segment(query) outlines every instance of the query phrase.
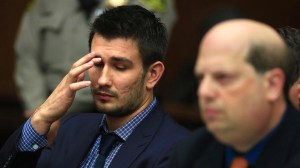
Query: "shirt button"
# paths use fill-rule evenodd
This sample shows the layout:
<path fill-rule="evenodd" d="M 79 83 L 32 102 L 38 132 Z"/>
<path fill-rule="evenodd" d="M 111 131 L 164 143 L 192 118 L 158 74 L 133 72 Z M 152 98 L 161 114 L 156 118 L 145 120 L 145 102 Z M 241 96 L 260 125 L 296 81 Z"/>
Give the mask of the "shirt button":
<path fill-rule="evenodd" d="M 36 150 L 40 147 L 36 144 L 35 144 L 31 147 L 35 150 Z"/>

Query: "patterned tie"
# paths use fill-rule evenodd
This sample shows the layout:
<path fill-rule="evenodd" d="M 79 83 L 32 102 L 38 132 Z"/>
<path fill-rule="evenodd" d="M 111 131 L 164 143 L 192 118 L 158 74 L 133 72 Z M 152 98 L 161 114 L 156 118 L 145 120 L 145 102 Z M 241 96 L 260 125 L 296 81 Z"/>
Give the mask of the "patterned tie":
<path fill-rule="evenodd" d="M 230 168 L 248 168 L 248 161 L 243 157 L 236 157 L 232 160 Z"/>
<path fill-rule="evenodd" d="M 101 140 L 99 148 L 99 154 L 94 167 L 101 168 L 103 168 L 105 164 L 106 157 L 108 156 L 114 145 L 117 141 L 121 141 L 121 140 L 116 134 L 112 133 L 106 133 L 102 128 L 101 130 Z"/>

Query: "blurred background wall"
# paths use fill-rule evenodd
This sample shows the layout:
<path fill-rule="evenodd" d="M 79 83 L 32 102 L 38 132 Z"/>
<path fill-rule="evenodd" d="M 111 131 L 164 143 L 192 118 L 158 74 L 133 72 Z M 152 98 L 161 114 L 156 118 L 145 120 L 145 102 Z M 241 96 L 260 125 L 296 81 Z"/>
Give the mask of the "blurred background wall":
<path fill-rule="evenodd" d="M 21 17 L 25 8 L 27 4 L 28 0 L 4 0 L 0 2 L 0 61 L 0 123 L 0 147 L 2 145 L 9 134 L 20 125 L 25 120 L 22 116 L 22 111 L 20 103 L 19 103 L 17 90 L 14 81 L 13 76 L 14 70 L 15 56 L 13 48 L 13 44 L 15 39 Z"/>
<path fill-rule="evenodd" d="M 202 22 L 207 16 L 217 9 L 225 7 L 233 8 L 239 10 L 248 17 L 264 22 L 274 27 L 282 27 L 288 25 L 292 27 L 300 28 L 300 0 L 289 0 L 283 1 L 275 0 L 271 1 L 261 0 L 175 0 L 177 10 L 178 18 L 171 35 L 166 62 L 166 72 L 157 92 L 165 107 L 178 122 L 191 129 L 197 128 L 202 125 L 195 102 L 191 101 L 183 101 L 186 99 L 174 98 L 172 95 L 180 88 L 184 88 L 187 84 L 178 77 L 188 66 L 192 71 L 191 63 L 193 63 L 197 55 L 198 46 L 200 38 L 199 30 Z M 2 0 L 0 3 L 0 55 L 1 59 L 0 64 L 0 148 L 9 134 L 15 129 L 23 123 L 24 119 L 22 116 L 22 108 L 18 98 L 18 94 L 13 77 L 15 60 L 15 56 L 13 48 L 13 44 L 16 36 L 22 13 L 23 13 L 29 0 Z M 190 95 L 192 98 L 194 95 Z"/>

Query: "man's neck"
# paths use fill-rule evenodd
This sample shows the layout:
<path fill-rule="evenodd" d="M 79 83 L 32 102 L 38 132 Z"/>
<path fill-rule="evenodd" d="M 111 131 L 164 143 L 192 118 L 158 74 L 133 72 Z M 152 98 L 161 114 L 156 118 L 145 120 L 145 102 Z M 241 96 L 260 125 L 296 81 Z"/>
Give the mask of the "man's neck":
<path fill-rule="evenodd" d="M 247 152 L 260 142 L 272 132 L 281 122 L 283 118 L 287 108 L 287 103 L 285 102 L 283 96 L 282 99 L 279 99 L 278 102 L 274 103 L 274 105 L 272 105 L 270 110 L 272 113 L 269 121 L 264 128 L 265 129 L 261 129 L 259 134 L 256 135 L 258 136 L 253 136 L 252 139 L 248 139 L 248 141 L 243 141 L 247 143 L 245 143 L 237 145 L 233 145 L 235 150 L 243 153 Z"/>

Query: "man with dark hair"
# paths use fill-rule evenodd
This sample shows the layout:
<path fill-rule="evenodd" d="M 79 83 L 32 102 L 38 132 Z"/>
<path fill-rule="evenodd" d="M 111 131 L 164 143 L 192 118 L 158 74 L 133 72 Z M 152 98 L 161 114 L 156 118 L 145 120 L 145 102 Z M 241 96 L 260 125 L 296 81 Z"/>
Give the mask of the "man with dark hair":
<path fill-rule="evenodd" d="M 164 71 L 164 65 L 162 61 L 167 47 L 167 36 L 165 28 L 158 18 L 151 12 L 139 6 L 120 6 L 106 11 L 95 20 L 91 30 L 89 43 L 91 52 L 75 62 L 69 72 L 43 104 L 35 110 L 35 112 L 22 128 L 13 134 L 2 149 L 0 154 L 0 167 L 7 167 L 110 167 L 116 168 L 137 167 L 161 167 L 166 164 L 171 150 L 175 144 L 189 132 L 174 122 L 162 109 L 153 93 L 154 88 L 160 79 Z M 77 90 L 90 86 L 97 109 L 102 114 L 79 114 L 64 121 L 52 146 L 46 147 L 46 137 L 51 124 L 63 116 L 71 105 Z M 90 81 L 84 81 L 84 72 L 88 71 Z"/>
<path fill-rule="evenodd" d="M 86 44 L 88 40 L 88 29 L 90 25 L 98 15 L 102 13 L 104 9 L 124 5 L 139 5 L 153 12 L 156 16 L 160 18 L 168 30 L 168 36 L 171 37 L 172 29 L 177 17 L 174 0 L 123 0 L 119 1 L 112 0 L 31 0 L 22 18 L 14 46 L 16 56 L 15 73 L 14 75 L 20 102 L 22 105 L 22 110 L 24 118 L 29 118 L 37 107 L 41 105 L 53 91 L 68 71 L 70 66 L 83 55 L 90 50 Z M 63 120 L 73 115 L 84 112 L 95 112 L 97 111 L 92 99 L 89 88 L 83 88 L 77 92 L 72 104 L 61 120 Z M 59 120 L 52 125 L 47 137 L 48 145 L 52 143 L 60 124 Z"/>
<path fill-rule="evenodd" d="M 27 119 L 33 113 L 34 109 L 44 102 L 60 81 L 68 71 L 70 66 L 83 55 L 88 52 L 88 48 L 86 44 L 88 38 L 87 34 L 89 25 L 98 15 L 102 13 L 104 9 L 126 4 L 131 5 L 140 5 L 153 12 L 158 16 L 165 25 L 168 31 L 168 36 L 170 37 L 173 26 L 177 18 L 177 13 L 175 7 L 175 2 L 172 0 L 125 0 L 121 1 L 109 0 L 31 0 L 22 18 L 14 47 L 16 53 L 15 80 L 17 86 L 20 99 L 24 110 L 23 114 Z M 88 88 L 78 91 L 72 105 L 68 110 L 64 118 L 77 113 L 85 111 L 89 111 L 96 110 Z"/>
<path fill-rule="evenodd" d="M 293 56 L 294 62 L 293 61 L 291 65 L 293 68 L 291 75 L 290 73 L 289 76 L 290 80 L 290 84 L 288 96 L 290 101 L 294 107 L 298 109 L 300 108 L 299 103 L 299 96 L 300 92 L 299 91 L 300 87 L 299 87 L 300 67 L 300 30 L 292 27 L 286 26 L 287 27 L 278 28 L 277 30 L 284 40 L 289 48 L 290 48 L 292 53 L 291 56 Z"/>
<path fill-rule="evenodd" d="M 208 31 L 201 42 L 195 68 L 195 74 L 198 81 L 198 89 L 197 93 L 201 116 L 206 126 L 196 131 L 181 145 L 175 150 L 171 157 L 169 168 L 176 168 L 197 167 L 206 168 L 257 168 L 261 167 L 268 168 L 283 168 L 300 167 L 300 163 L 299 159 L 300 153 L 300 113 L 290 105 L 287 102 L 286 92 L 289 84 L 287 78 L 291 71 L 290 61 L 293 61 L 288 48 L 275 30 L 266 24 L 256 21 L 248 19 L 234 19 L 219 23 Z"/>

